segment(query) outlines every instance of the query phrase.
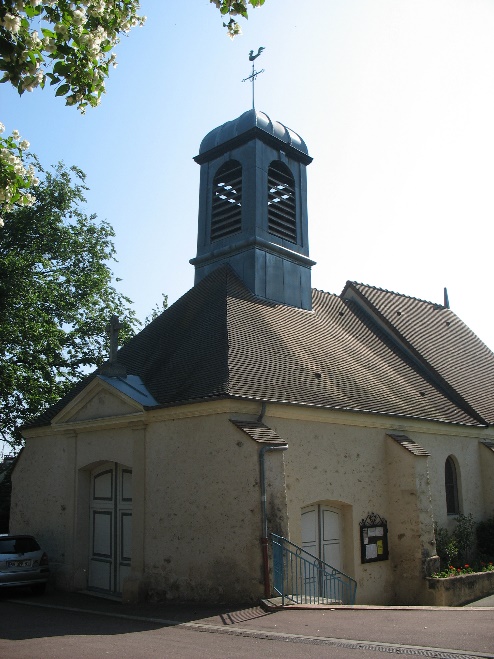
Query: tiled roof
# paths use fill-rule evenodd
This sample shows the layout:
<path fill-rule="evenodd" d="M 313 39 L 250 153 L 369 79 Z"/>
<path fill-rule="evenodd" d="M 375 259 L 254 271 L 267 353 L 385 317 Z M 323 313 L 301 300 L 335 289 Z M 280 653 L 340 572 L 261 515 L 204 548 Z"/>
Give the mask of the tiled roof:
<path fill-rule="evenodd" d="M 254 422 L 235 420 L 230 420 L 234 425 L 248 435 L 252 439 L 260 444 L 277 445 L 281 445 L 286 446 L 286 441 L 281 438 L 276 432 L 261 422 Z"/>
<path fill-rule="evenodd" d="M 216 398 L 241 398 L 382 414 L 475 425 L 482 422 L 455 400 L 451 400 L 447 393 L 389 337 L 356 302 L 316 290 L 313 291 L 313 311 L 308 311 L 254 298 L 228 265 L 210 274 L 126 344 L 118 353 L 118 361 L 126 367 L 128 373 L 139 377 L 160 407 Z M 93 375 L 75 388 L 70 394 L 40 417 L 34 425 L 45 425 L 92 379 Z M 411 304 L 408 312 L 416 311 L 419 325 L 425 324 L 432 310 Z M 491 382 L 490 388 L 470 397 L 474 401 L 494 396 L 494 387 Z M 483 366 L 472 360 L 469 367 L 474 373 Z M 466 341 L 473 335 L 463 332 Z M 456 324 L 461 322 L 449 311 Z M 468 355 L 472 349 L 463 346 Z M 389 312 L 393 294 L 389 296 Z"/>
<path fill-rule="evenodd" d="M 494 424 L 494 354 L 451 310 L 440 305 L 377 288 L 357 283 L 348 283 L 343 294 L 347 294 L 350 288 L 357 291 L 361 303 L 379 315 L 390 331 L 425 365 L 427 369 L 454 390 L 465 403 L 465 409 L 474 410 L 483 419 L 490 424 Z"/>
<path fill-rule="evenodd" d="M 428 451 L 418 444 L 412 441 L 408 436 L 400 434 L 388 433 L 389 438 L 390 437 L 403 447 L 411 453 L 418 456 L 429 456 L 430 454 Z"/>

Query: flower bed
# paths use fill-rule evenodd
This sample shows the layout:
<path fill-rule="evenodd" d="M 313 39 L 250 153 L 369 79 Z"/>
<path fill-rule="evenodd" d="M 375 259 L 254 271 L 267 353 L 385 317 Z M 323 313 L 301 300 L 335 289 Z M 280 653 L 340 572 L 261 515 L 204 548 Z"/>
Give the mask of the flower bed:
<path fill-rule="evenodd" d="M 482 573 L 487 572 L 494 571 L 494 563 L 492 562 L 487 563 L 481 562 L 479 567 L 478 565 L 473 567 L 468 564 L 460 567 L 455 567 L 451 565 L 445 570 L 432 574 L 431 577 L 436 578 L 447 578 L 464 574 Z"/>
<path fill-rule="evenodd" d="M 483 572 L 475 572 L 467 565 L 461 568 L 450 567 L 449 569 L 426 579 L 427 583 L 427 604 L 435 606 L 460 606 L 484 597 L 494 594 L 494 566 L 490 564 L 483 567 Z"/>

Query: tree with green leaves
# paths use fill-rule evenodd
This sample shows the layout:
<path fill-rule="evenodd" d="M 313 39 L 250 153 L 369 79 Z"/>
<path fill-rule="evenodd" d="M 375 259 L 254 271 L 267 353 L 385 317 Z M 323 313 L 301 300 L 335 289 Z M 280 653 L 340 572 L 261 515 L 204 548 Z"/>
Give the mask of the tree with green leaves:
<path fill-rule="evenodd" d="M 115 260 L 114 233 L 110 225 L 84 213 L 85 175 L 80 169 L 60 164 L 50 172 L 37 167 L 41 174 L 33 206 L 16 208 L 7 215 L 0 239 L 0 437 L 13 446 L 20 444 L 19 426 L 28 422 L 57 400 L 92 368 L 102 363 L 108 354 L 108 339 L 106 327 L 112 314 L 118 315 L 124 327 L 120 336 L 124 341 L 134 333 L 137 322 L 130 300 L 116 290 L 110 264 Z"/>

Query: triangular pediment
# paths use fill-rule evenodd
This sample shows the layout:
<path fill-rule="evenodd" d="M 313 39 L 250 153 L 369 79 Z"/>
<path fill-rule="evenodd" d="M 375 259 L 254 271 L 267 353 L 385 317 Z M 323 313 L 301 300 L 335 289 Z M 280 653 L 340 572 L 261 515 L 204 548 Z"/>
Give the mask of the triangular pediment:
<path fill-rule="evenodd" d="M 55 425 L 87 421 L 133 415 L 144 412 L 143 405 L 136 401 L 101 378 L 96 378 L 84 389 L 61 410 L 51 422 Z"/>

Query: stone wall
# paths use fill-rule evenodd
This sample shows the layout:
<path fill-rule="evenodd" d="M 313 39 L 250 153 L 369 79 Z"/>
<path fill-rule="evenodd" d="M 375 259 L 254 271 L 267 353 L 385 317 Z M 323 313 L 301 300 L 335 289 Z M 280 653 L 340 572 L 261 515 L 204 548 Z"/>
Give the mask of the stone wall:
<path fill-rule="evenodd" d="M 433 606 L 460 606 L 488 596 L 494 594 L 494 572 L 466 574 L 441 579 L 433 578 L 426 578 L 425 604 Z"/>

